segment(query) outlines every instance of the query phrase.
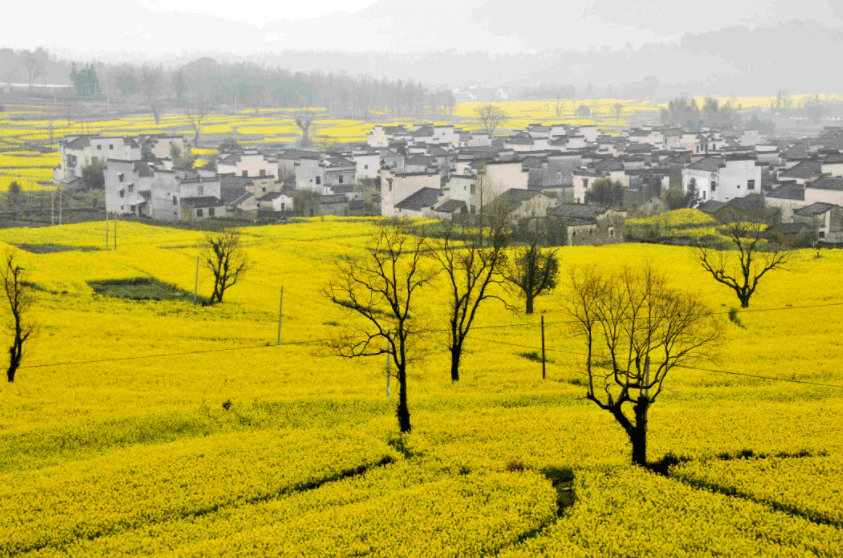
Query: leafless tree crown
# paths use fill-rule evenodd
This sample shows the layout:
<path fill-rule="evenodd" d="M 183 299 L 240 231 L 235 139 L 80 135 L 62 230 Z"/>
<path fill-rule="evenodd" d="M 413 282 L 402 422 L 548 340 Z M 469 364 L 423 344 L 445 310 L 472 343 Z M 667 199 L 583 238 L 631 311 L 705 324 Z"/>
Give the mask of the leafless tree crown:
<path fill-rule="evenodd" d="M 223 228 L 219 227 L 206 232 L 202 250 L 201 258 L 206 268 L 211 271 L 214 277 L 214 287 L 211 302 L 222 302 L 226 290 L 234 285 L 240 280 L 250 267 L 242 242 L 242 234 L 240 230 L 235 228 Z"/>
<path fill-rule="evenodd" d="M 508 120 L 508 116 L 504 110 L 496 105 L 490 103 L 476 107 L 474 112 L 476 117 L 481 125 L 482 130 L 486 132 L 490 138 L 493 137 L 495 131 L 500 127 Z"/>
<path fill-rule="evenodd" d="M 639 268 L 626 268 L 614 273 L 604 273 L 595 268 L 573 269 L 570 273 L 570 290 L 566 306 L 572 318 L 574 334 L 583 339 L 585 347 L 585 371 L 588 378 L 587 399 L 609 412 L 628 434 L 633 446 L 633 462 L 646 464 L 646 431 L 647 409 L 663 391 L 667 376 L 676 367 L 705 356 L 719 335 L 717 324 L 711 312 L 696 295 L 671 288 L 664 277 L 649 264 Z M 623 407 L 628 401 L 634 404 L 635 422 L 624 414 Z"/>
<path fill-rule="evenodd" d="M 727 207 L 719 219 L 722 228 L 721 232 L 728 238 L 734 249 L 730 250 L 714 248 L 698 242 L 696 249 L 697 258 L 703 268 L 718 282 L 731 288 L 737 295 L 743 308 L 747 308 L 751 297 L 755 292 L 761 279 L 771 270 L 786 269 L 791 254 L 780 243 L 769 241 L 764 209 L 744 210 Z"/>

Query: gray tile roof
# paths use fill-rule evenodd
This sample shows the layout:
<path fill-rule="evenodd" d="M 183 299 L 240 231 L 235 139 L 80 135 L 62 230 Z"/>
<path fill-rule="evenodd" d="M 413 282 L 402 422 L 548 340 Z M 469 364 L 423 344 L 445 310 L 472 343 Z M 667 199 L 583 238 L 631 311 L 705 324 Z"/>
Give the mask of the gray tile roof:
<path fill-rule="evenodd" d="M 699 205 L 697 209 L 707 214 L 712 215 L 727 205 L 727 203 L 719 201 L 713 200 L 707 200 Z"/>
<path fill-rule="evenodd" d="M 795 183 L 785 183 L 771 191 L 767 196 L 768 198 L 789 200 L 804 201 L 805 197 L 805 186 Z"/>
<path fill-rule="evenodd" d="M 430 208 L 436 205 L 442 192 L 440 189 L 425 187 L 416 192 L 395 205 L 396 209 L 404 209 L 416 211 L 420 211 L 426 208 Z"/>
<path fill-rule="evenodd" d="M 779 178 L 808 179 L 818 177 L 821 175 L 821 161 L 817 160 L 805 160 L 779 174 Z"/>
<path fill-rule="evenodd" d="M 692 170 L 700 170 L 710 172 L 719 172 L 720 168 L 726 165 L 721 158 L 707 157 L 689 165 L 685 168 Z"/>
<path fill-rule="evenodd" d="M 195 209 L 203 208 L 218 207 L 225 205 L 223 201 L 216 197 L 212 196 L 201 196 L 197 197 L 181 198 L 181 206 L 191 207 Z"/>
<path fill-rule="evenodd" d="M 604 206 L 583 204 L 571 203 L 564 203 L 557 205 L 551 213 L 555 216 L 583 222 L 593 222 L 597 217 L 606 213 L 610 209 Z"/>
<path fill-rule="evenodd" d="M 826 190 L 843 191 L 843 178 L 839 177 L 828 177 L 826 178 L 819 178 L 806 184 L 806 188 L 815 189 Z"/>
<path fill-rule="evenodd" d="M 821 202 L 817 202 L 795 210 L 794 213 L 802 216 L 811 217 L 821 215 L 838 206 L 829 203 Z"/>
<path fill-rule="evenodd" d="M 461 200 L 453 200 L 453 199 L 445 202 L 435 209 L 435 211 L 443 213 L 447 213 L 451 214 L 459 212 L 461 210 L 466 210 L 467 208 L 466 203 Z"/>

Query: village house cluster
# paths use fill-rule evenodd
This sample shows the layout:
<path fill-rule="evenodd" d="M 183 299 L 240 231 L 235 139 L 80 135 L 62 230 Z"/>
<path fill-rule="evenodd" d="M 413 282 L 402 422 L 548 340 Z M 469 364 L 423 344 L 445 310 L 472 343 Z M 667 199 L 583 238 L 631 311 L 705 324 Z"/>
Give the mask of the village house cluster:
<path fill-rule="evenodd" d="M 565 224 L 568 244 L 593 244 L 623 241 L 626 213 L 649 214 L 665 210 L 665 194 L 672 186 L 694 195 L 692 205 L 714 216 L 725 208 L 761 202 L 780 211 L 776 231 L 787 237 L 812 229 L 821 241 L 843 242 L 843 129 L 828 127 L 816 138 L 787 141 L 764 137 L 758 130 L 742 129 L 692 131 L 676 127 L 646 126 L 624 130 L 620 135 L 605 135 L 595 126 L 560 124 L 534 124 L 507 136 L 492 137 L 486 132 L 465 130 L 449 125 L 374 125 L 365 142 L 321 152 L 288 148 L 265 153 L 254 149 L 237 149 L 219 154 L 215 169 L 175 169 L 171 153 L 187 148 L 182 136 L 146 135 L 133 137 L 67 136 L 61 143 L 61 166 L 56 169 L 56 182 L 70 189 L 79 183 L 83 165 L 104 161 L 107 211 L 168 221 L 291 212 L 298 192 L 309 191 L 311 195 L 299 199 L 299 213 L 308 216 L 377 214 L 390 217 L 476 218 L 496 204 L 504 204 L 512 219 L 553 218 Z M 607 178 L 620 194 L 612 203 L 594 203 L 594 184 Z"/>

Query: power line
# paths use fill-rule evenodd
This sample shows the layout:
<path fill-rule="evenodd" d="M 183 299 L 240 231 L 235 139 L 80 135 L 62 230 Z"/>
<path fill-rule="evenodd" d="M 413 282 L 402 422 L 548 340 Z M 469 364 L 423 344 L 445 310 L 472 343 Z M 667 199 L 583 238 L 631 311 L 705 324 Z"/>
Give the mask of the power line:
<path fill-rule="evenodd" d="M 291 346 L 315 344 L 332 341 L 328 338 L 305 341 L 281 343 L 280 345 L 264 343 L 265 344 L 240 347 L 232 347 L 220 349 L 212 349 L 197 351 L 191 351 L 172 353 L 160 353 L 108 359 L 102 359 L 83 361 L 72 361 L 53 363 L 48 363 L 36 365 L 21 366 L 20 369 L 28 369 L 52 367 L 89 364 L 107 363 L 116 362 L 140 360 L 145 359 L 174 357 L 205 354 L 270 348 L 276 348 L 280 346 Z"/>
<path fill-rule="evenodd" d="M 761 379 L 826 387 L 843 389 L 843 385 L 830 384 L 824 383 L 774 377 L 723 370 L 698 367 L 687 365 L 675 365 L 676 367 L 724 374 L 741 376 L 759 379 Z M 541 351 L 541 347 L 530 346 L 501 341 L 495 341 L 471 337 L 475 341 L 479 341 L 497 344 L 507 345 Z M 585 353 L 581 353 L 573 351 L 567 351 L 547 348 L 546 350 L 551 352 L 562 353 L 580 356 L 589 356 Z M 595 357 L 600 355 L 591 355 Z"/>
<path fill-rule="evenodd" d="M 718 373 L 770 380 L 818 386 L 829 387 L 843 389 L 843 385 L 830 384 L 792 379 L 771 377 L 767 376 L 750 374 L 724 370 L 703 368 L 686 365 L 676 365 L 677 367 L 682 368 Z"/>

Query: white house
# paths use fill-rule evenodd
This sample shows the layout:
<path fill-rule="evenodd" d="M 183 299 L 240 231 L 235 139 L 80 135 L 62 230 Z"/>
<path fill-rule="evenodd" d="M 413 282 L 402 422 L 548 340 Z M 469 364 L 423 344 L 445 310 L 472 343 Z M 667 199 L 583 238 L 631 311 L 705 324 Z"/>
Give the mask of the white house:
<path fill-rule="evenodd" d="M 405 125 L 390 126 L 376 125 L 367 135 L 367 143 L 369 147 L 376 148 L 388 147 L 389 143 L 398 136 L 410 134 Z"/>
<path fill-rule="evenodd" d="M 381 162 L 381 156 L 378 151 L 362 150 L 353 150 L 351 158 L 356 165 L 356 179 L 373 179 L 377 178 Z"/>
<path fill-rule="evenodd" d="M 147 216 L 151 215 L 150 203 L 152 191 L 152 183 L 154 172 L 146 161 L 130 161 L 115 159 L 108 159 L 104 168 L 106 212 L 124 215 Z"/>
<path fill-rule="evenodd" d="M 437 190 L 441 195 L 445 195 L 441 188 L 441 177 L 439 172 L 395 173 L 388 169 L 382 169 L 380 173 L 381 181 L 381 214 L 386 217 L 407 216 L 414 211 L 411 207 L 404 207 L 405 211 L 399 211 L 397 205 L 414 194 L 424 189 Z M 415 207 L 417 203 L 430 201 L 430 195 L 424 195 L 422 199 L 414 200 L 411 205 Z M 437 202 L 440 194 L 437 194 Z"/>
<path fill-rule="evenodd" d="M 96 162 L 103 163 L 108 159 L 113 159 L 129 161 L 138 161 L 142 159 L 141 145 L 137 138 L 88 135 L 67 135 L 59 142 L 60 164 L 60 178 L 68 178 L 73 176 L 82 177 L 82 168 Z"/>
<path fill-rule="evenodd" d="M 692 181 L 696 186 L 702 201 L 712 200 L 725 202 L 751 194 L 761 193 L 761 167 L 757 162 L 754 155 L 731 155 L 724 157 L 706 157 L 685 167 L 682 171 L 683 191 L 688 192 Z"/>

